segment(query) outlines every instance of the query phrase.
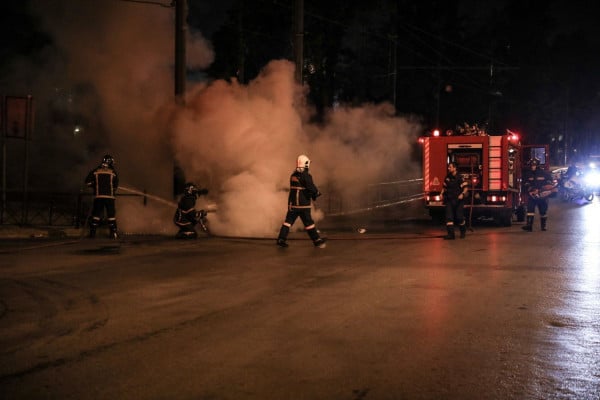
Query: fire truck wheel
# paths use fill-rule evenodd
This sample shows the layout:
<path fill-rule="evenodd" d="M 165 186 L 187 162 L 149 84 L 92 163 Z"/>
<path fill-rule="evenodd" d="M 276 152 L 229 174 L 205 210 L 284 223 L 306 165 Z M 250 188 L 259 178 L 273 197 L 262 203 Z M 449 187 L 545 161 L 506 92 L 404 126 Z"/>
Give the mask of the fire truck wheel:
<path fill-rule="evenodd" d="M 495 220 L 500 226 L 509 227 L 512 225 L 512 213 L 510 212 L 507 212 L 496 215 Z"/>

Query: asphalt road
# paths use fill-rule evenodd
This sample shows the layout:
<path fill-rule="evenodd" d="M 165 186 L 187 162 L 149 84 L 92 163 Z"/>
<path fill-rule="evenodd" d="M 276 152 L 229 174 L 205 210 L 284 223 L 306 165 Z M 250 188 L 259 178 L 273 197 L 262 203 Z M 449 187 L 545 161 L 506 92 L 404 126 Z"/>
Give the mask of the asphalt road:
<path fill-rule="evenodd" d="M 326 249 L 316 249 L 300 234 L 286 250 L 276 247 L 273 240 L 210 238 L 186 241 L 157 237 L 126 237 L 120 242 L 62 239 L 0 241 L 0 391 L 2 399 L 366 399 L 599 399 L 600 389 L 600 202 L 589 204 L 551 203 L 548 231 L 540 232 L 538 218 L 533 233 L 522 232 L 520 223 L 507 228 L 478 222 L 463 240 L 443 241 L 443 227 L 425 223 L 393 223 L 367 227 L 366 233 L 332 227 L 322 232 L 330 238 Z"/>

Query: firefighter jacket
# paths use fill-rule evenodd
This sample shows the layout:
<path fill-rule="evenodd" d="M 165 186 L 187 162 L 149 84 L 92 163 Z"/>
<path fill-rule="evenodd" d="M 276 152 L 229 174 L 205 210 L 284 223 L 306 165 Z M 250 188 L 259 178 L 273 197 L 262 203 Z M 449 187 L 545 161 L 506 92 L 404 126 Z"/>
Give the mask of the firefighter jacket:
<path fill-rule="evenodd" d="M 174 223 L 179 226 L 195 226 L 198 222 L 198 213 L 195 208 L 196 200 L 196 194 L 185 193 L 181 198 L 174 216 Z"/>
<path fill-rule="evenodd" d="M 290 189 L 288 201 L 288 205 L 290 209 L 296 209 L 311 208 L 311 200 L 315 200 L 321 194 L 313 182 L 312 176 L 309 174 L 308 169 L 305 169 L 301 171 L 295 170 L 290 177 Z"/>
<path fill-rule="evenodd" d="M 443 183 L 444 193 L 444 200 L 447 202 L 455 202 L 459 201 L 458 197 L 460 194 L 465 192 L 465 188 L 468 186 L 468 182 L 464 180 L 462 176 L 458 173 L 455 175 L 448 173 L 445 178 Z"/>
<path fill-rule="evenodd" d="M 527 192 L 531 194 L 536 194 L 541 190 L 543 186 L 547 185 L 551 185 L 553 183 L 551 175 L 547 171 L 543 170 L 538 167 L 535 171 L 531 170 L 527 170 L 523 178 L 524 187 Z"/>
<path fill-rule="evenodd" d="M 112 168 L 100 165 L 89 173 L 85 180 L 85 184 L 93 189 L 94 196 L 97 198 L 106 198 L 115 199 L 115 193 L 118 187 L 119 181 L 117 172 Z"/>

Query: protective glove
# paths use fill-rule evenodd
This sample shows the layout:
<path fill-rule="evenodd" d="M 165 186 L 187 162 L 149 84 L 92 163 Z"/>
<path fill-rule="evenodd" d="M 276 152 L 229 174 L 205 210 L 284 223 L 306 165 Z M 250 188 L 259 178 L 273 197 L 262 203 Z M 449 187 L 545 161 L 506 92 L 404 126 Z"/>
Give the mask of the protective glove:
<path fill-rule="evenodd" d="M 207 213 L 205 210 L 198 210 L 200 211 L 196 211 L 195 216 L 196 221 L 202 220 L 201 219 L 206 217 Z"/>

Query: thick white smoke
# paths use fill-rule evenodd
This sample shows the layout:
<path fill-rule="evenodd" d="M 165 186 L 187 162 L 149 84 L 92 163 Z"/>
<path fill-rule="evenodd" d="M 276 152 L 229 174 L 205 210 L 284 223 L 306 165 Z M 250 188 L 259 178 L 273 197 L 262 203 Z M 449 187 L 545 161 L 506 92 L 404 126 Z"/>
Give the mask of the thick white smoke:
<path fill-rule="evenodd" d="M 311 174 L 322 191 L 325 187 L 347 197 L 364 195 L 365 185 L 398 176 L 408 177 L 410 164 L 408 154 L 420 129 L 418 125 L 394 116 L 393 108 L 390 104 L 368 105 L 358 108 L 341 107 L 330 112 L 325 124 L 311 124 L 302 117 L 308 116 L 301 87 L 294 83 L 294 65 L 288 61 L 278 60 L 268 64 L 258 78 L 246 85 L 233 82 L 218 81 L 197 87 L 189 95 L 186 109 L 176 113 L 173 126 L 173 137 L 176 157 L 191 178 L 210 188 L 217 199 L 219 211 L 211 222 L 211 227 L 218 233 L 237 236 L 274 236 L 282 221 L 286 210 L 288 180 L 299 154 L 306 154 L 312 159 Z"/>
<path fill-rule="evenodd" d="M 90 152 L 84 162 L 63 157 L 64 164 L 56 168 L 66 177 L 82 182 L 89 169 L 96 166 L 106 151 L 114 156 L 123 185 L 138 192 L 144 191 L 172 201 L 173 166 L 176 160 L 184 170 L 187 178 L 210 190 L 209 198 L 200 200 L 217 204 L 218 212 L 210 215 L 211 227 L 218 235 L 274 237 L 285 215 L 288 181 L 298 155 L 307 154 L 312 160 L 311 173 L 322 192 L 333 191 L 349 197 L 360 196 L 363 185 L 393 178 L 414 176 L 409 161 L 410 148 L 420 129 L 418 124 L 395 116 L 390 104 L 370 105 L 356 108 L 340 107 L 330 112 L 324 124 L 309 124 L 311 110 L 305 106 L 305 89 L 295 84 L 293 63 L 283 60 L 271 61 L 257 78 L 246 85 L 222 80 L 194 85 L 188 82 L 185 108 L 174 106 L 173 82 L 174 36 L 174 9 L 141 3 L 107 0 L 35 0 L 32 7 L 54 39 L 56 47 L 46 50 L 44 65 L 19 63 L 19 82 L 28 82 L 25 89 L 38 98 L 44 96 L 34 90 L 43 88 L 48 96 L 56 89 L 83 85 L 96 99 L 80 109 L 87 114 L 89 120 L 99 121 L 94 132 L 86 131 L 83 139 L 94 146 L 77 145 Z M 171 219 L 174 209 L 152 199 L 144 206 L 138 197 L 120 197 L 117 201 L 119 227 L 127 232 L 170 233 L 176 230 Z M 198 33 L 192 33 L 187 44 L 188 65 L 204 69 L 212 62 L 214 55 L 209 43 Z"/>

